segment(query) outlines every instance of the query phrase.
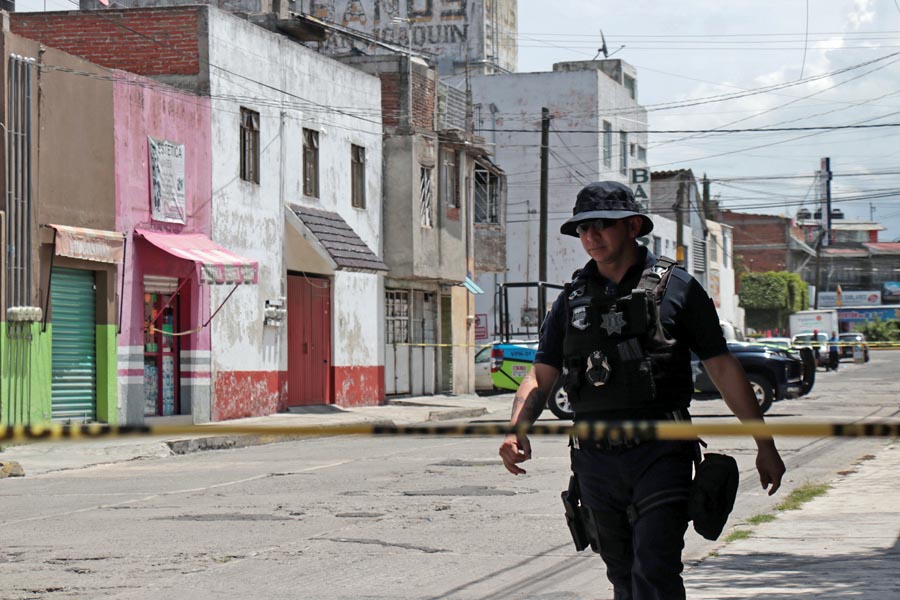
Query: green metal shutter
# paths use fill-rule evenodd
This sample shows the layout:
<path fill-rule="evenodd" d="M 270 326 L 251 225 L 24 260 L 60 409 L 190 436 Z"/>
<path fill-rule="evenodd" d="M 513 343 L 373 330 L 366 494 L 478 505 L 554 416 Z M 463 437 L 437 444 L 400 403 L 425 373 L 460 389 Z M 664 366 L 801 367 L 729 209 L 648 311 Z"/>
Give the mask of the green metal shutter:
<path fill-rule="evenodd" d="M 52 420 L 93 421 L 96 417 L 96 313 L 94 271 L 54 268 L 52 272 L 51 294 L 52 340 Z"/>

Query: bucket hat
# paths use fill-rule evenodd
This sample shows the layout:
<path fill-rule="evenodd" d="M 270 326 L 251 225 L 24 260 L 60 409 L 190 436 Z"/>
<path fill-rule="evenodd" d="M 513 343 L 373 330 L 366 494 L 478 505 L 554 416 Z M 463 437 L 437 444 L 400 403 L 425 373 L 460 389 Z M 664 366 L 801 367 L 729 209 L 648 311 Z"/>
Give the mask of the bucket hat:
<path fill-rule="evenodd" d="M 643 236 L 649 233 L 653 228 L 653 223 L 647 215 L 642 213 L 631 189 L 627 186 L 621 183 L 613 181 L 592 182 L 578 193 L 572 217 L 562 224 L 560 233 L 578 238 L 577 227 L 579 223 L 599 219 L 619 219 L 632 216 L 639 216 L 643 219 L 639 235 Z"/>

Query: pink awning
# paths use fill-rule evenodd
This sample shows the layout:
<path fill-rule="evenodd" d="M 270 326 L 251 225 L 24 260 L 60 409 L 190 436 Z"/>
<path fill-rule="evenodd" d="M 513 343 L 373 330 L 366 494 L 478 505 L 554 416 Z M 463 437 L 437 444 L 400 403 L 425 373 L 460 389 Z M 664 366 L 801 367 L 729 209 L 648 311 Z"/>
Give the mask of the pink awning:
<path fill-rule="evenodd" d="M 198 266 L 201 282 L 212 284 L 254 284 L 258 282 L 258 262 L 243 257 L 220 246 L 201 233 L 177 234 L 139 229 L 134 229 L 136 233 L 155 246 L 177 258 L 193 261 Z"/>

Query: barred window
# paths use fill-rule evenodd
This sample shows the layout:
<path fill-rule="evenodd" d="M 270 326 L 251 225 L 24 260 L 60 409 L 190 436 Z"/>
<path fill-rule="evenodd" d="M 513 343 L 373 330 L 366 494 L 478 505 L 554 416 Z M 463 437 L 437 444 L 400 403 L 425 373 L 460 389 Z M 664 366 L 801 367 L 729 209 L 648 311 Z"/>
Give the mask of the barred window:
<path fill-rule="evenodd" d="M 364 209 L 366 205 L 365 162 L 365 148 L 351 143 L 351 203 L 354 208 Z"/>
<path fill-rule="evenodd" d="M 241 158 L 240 169 L 240 175 L 241 179 L 259 184 L 260 145 L 259 141 L 260 121 L 260 116 L 258 112 L 245 108 L 240 108 L 241 121 L 240 154 Z"/>
<path fill-rule="evenodd" d="M 410 318 L 409 307 L 409 292 L 400 290 L 386 290 L 385 295 L 386 335 L 386 343 L 390 344 L 403 343 L 409 343 L 409 324 Z"/>
<path fill-rule="evenodd" d="M 499 223 L 499 217 L 500 179 L 496 174 L 485 168 L 476 166 L 474 173 L 474 223 L 488 223 L 495 224 Z"/>
<path fill-rule="evenodd" d="M 420 223 L 421 227 L 429 228 L 433 226 L 432 214 L 433 194 L 432 177 L 433 179 L 433 169 L 429 167 L 420 167 Z"/>
<path fill-rule="evenodd" d="M 303 194 L 310 197 L 319 198 L 319 132 L 314 130 L 303 128 Z"/>

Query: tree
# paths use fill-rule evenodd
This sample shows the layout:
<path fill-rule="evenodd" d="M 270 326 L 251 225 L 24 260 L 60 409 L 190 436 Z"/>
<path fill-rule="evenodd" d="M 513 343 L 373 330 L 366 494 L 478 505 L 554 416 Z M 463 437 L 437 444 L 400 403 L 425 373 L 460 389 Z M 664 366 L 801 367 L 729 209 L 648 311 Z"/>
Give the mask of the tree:
<path fill-rule="evenodd" d="M 758 330 L 771 329 L 787 329 L 788 315 L 808 307 L 808 285 L 795 273 L 770 271 L 763 273 L 745 273 L 740 280 L 740 304 L 746 311 L 746 320 L 748 326 Z"/>

